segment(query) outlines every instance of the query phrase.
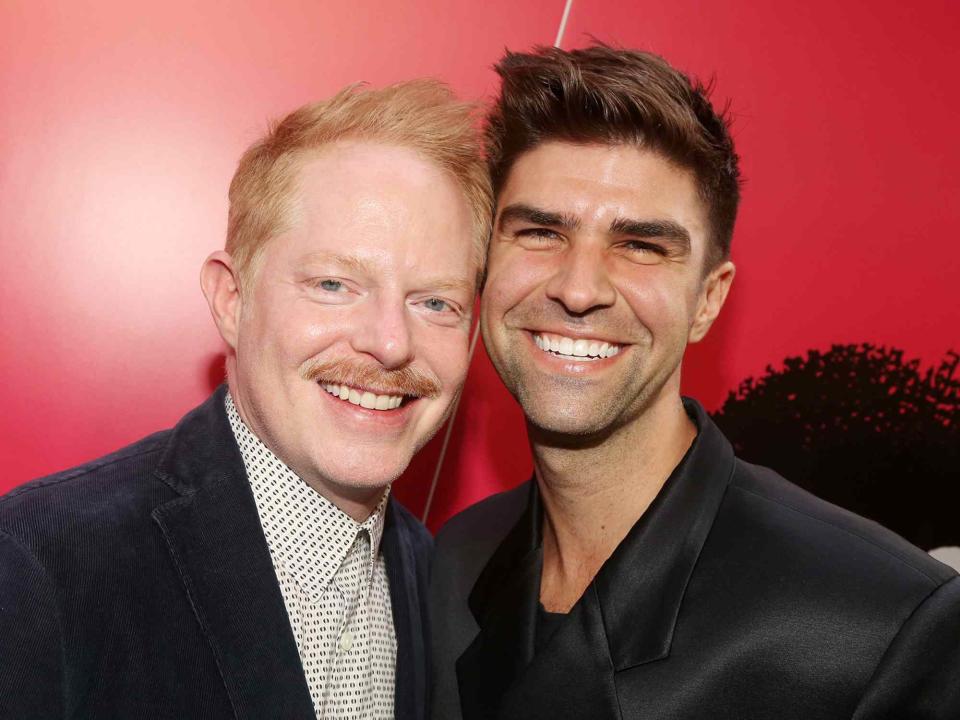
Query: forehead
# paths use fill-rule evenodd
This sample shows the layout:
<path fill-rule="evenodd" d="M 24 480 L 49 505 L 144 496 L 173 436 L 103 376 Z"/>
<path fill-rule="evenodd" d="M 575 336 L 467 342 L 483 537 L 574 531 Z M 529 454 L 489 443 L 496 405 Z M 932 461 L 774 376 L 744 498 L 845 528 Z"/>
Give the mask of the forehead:
<path fill-rule="evenodd" d="M 267 247 L 268 254 L 295 257 L 299 254 L 334 253 L 343 256 L 352 255 L 371 263 L 380 262 L 387 271 L 426 263 L 443 270 L 460 271 L 460 265 L 470 265 L 472 241 L 472 218 L 467 200 L 456 181 L 440 167 L 409 148 L 362 141 L 341 141 L 327 146 L 301 159 L 297 172 L 295 196 L 288 230 L 275 238 Z"/>
<path fill-rule="evenodd" d="M 706 209 L 698 194 L 693 173 L 672 163 L 659 153 L 629 144 L 604 145 L 598 144 L 584 145 L 553 141 L 540 145 L 519 157 L 513 165 L 498 199 L 499 208 L 515 203 L 523 203 L 550 210 L 573 214 L 586 226 L 595 223 L 607 224 L 614 218 L 649 219 L 670 219 L 683 225 L 693 237 L 705 235 Z"/>
<path fill-rule="evenodd" d="M 411 148 L 363 141 L 341 141 L 325 146 L 301 159 L 297 175 L 297 205 L 303 221 L 330 224 L 339 219 L 343 223 L 361 223 L 375 220 L 383 222 L 393 216 L 399 220 L 442 223 L 456 222 L 466 215 L 466 200 L 456 183 L 443 169 Z M 435 211 L 418 216 L 416 212 L 428 208 Z"/>

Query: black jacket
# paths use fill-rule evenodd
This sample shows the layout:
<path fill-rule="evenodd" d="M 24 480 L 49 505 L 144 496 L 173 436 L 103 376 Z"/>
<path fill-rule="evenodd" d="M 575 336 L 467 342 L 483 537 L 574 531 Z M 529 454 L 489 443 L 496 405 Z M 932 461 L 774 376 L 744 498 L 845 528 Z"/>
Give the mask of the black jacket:
<path fill-rule="evenodd" d="M 0 715 L 2 719 L 104 718 L 293 720 L 315 718 L 311 699 L 244 467 L 224 410 L 224 387 L 183 419 L 173 430 L 157 433 L 123 450 L 89 464 L 22 486 L 0 499 Z M 413 719 L 426 717 L 428 656 L 425 596 L 431 539 L 421 525 L 391 498 L 381 545 L 386 560 L 398 647 L 396 694 L 396 717 Z"/>
<path fill-rule="evenodd" d="M 879 526 L 819 500 L 769 471 L 737 460 L 728 442 L 696 403 L 686 403 L 700 434 L 651 506 L 611 556 L 576 605 L 539 652 L 535 651 L 541 565 L 541 506 L 535 482 L 488 499 L 452 519 L 437 537 L 431 596 L 435 672 L 434 717 L 441 720 L 568 718 L 797 719 L 960 718 L 960 579 L 954 571 Z"/>

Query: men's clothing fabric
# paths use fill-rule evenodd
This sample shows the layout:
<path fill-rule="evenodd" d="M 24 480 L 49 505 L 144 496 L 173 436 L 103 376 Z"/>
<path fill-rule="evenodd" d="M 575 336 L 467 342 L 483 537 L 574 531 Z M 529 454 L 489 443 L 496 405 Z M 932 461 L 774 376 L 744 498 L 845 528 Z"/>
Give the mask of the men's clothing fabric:
<path fill-rule="evenodd" d="M 185 718 L 256 720 L 311 720 L 317 716 L 243 462 L 225 412 L 224 387 L 182 419 L 174 429 L 160 432 L 107 457 L 17 488 L 0 499 L 0 718 L 49 720 L 57 718 L 181 720 Z M 426 597 L 431 540 L 422 526 L 392 498 L 387 503 L 380 549 L 385 559 L 397 646 L 395 713 L 398 718 L 422 719 L 427 713 L 429 655 Z"/>
<path fill-rule="evenodd" d="M 243 422 L 229 393 L 224 398 L 227 416 L 242 457 L 313 702 L 318 718 L 328 717 L 346 720 L 392 720 L 396 645 L 386 568 L 380 545 L 389 490 L 385 492 L 377 508 L 364 522 L 358 523 L 307 484 L 276 456 Z"/>
<path fill-rule="evenodd" d="M 775 718 L 779 720 L 914 718 L 960 719 L 960 580 L 954 571 L 882 527 L 815 498 L 767 469 L 738 460 L 728 442 L 697 403 L 684 401 L 699 431 L 694 443 L 653 502 L 540 649 L 536 642 L 542 555 L 542 505 L 535 481 L 486 500 L 455 517 L 437 536 L 431 595 L 435 676 L 432 716 L 440 720 L 522 719 Z"/>

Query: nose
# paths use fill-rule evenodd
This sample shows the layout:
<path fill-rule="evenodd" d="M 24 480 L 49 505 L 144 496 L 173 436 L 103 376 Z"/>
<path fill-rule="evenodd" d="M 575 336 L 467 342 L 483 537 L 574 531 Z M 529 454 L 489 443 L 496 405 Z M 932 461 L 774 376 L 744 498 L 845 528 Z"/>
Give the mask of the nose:
<path fill-rule="evenodd" d="M 548 297 L 562 304 L 570 314 L 582 314 L 596 308 L 609 307 L 613 305 L 616 299 L 616 291 L 608 275 L 602 248 L 581 244 L 573 244 L 557 259 L 558 267 L 546 285 L 546 293 Z"/>
<path fill-rule="evenodd" d="M 413 357 L 413 345 L 406 305 L 403 298 L 385 296 L 366 304 L 353 335 L 351 345 L 356 352 L 371 356 L 386 369 L 397 369 L 409 363 Z"/>

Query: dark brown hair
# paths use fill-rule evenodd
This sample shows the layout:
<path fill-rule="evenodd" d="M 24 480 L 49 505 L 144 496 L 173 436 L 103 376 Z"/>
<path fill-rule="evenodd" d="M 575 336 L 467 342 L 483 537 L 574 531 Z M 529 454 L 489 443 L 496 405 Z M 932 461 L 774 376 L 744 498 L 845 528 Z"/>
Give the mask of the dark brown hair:
<path fill-rule="evenodd" d="M 502 79 L 501 93 L 492 108 L 486 124 L 487 157 L 496 198 L 499 194 L 517 157 L 546 141 L 557 140 L 577 143 L 638 144 L 661 153 L 671 161 L 694 172 L 700 195 L 707 206 L 714 252 L 708 254 L 707 269 L 728 256 L 740 193 L 740 173 L 726 111 L 717 113 L 709 101 L 710 88 L 692 80 L 656 55 L 642 51 L 619 49 L 600 44 L 584 49 L 567 51 L 551 47 L 537 47 L 530 53 L 509 53 L 494 67 Z"/>

